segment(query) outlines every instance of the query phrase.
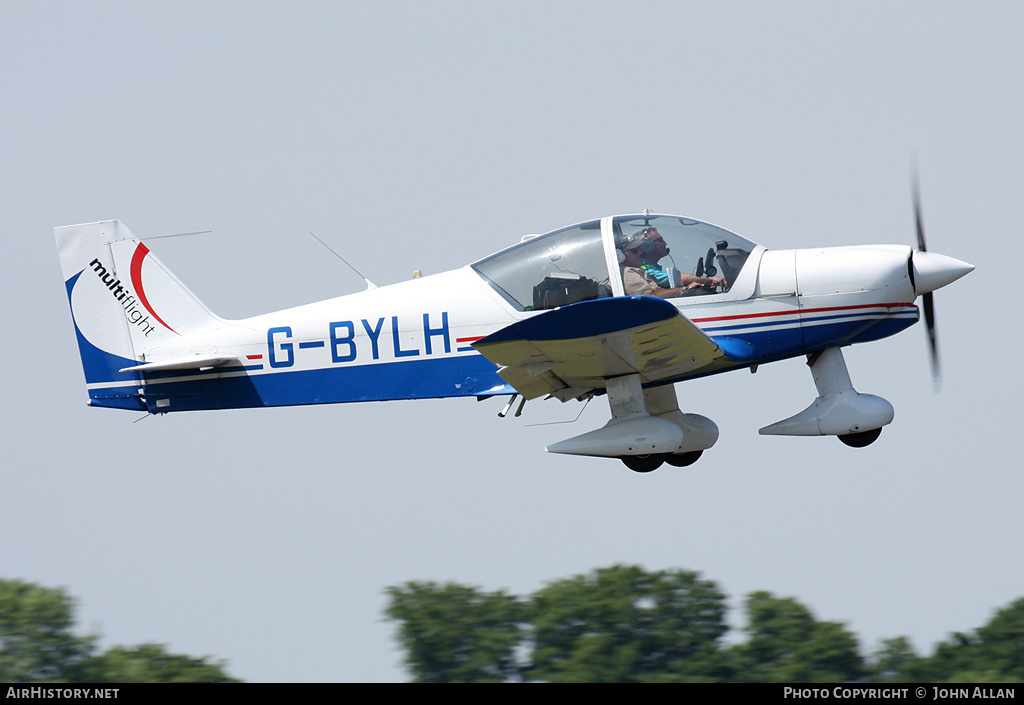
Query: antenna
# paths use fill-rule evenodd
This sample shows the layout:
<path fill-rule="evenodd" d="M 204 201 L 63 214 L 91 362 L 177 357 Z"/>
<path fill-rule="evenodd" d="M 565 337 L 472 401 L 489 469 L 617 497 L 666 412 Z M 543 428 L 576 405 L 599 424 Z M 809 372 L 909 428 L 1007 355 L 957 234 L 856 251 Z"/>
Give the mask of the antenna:
<path fill-rule="evenodd" d="M 531 427 L 575 423 L 580 417 L 589 404 L 593 396 L 588 396 L 579 412 L 575 418 L 571 420 L 548 422 L 533 424 L 526 424 L 526 427 Z"/>
<path fill-rule="evenodd" d="M 208 234 L 212 232 L 211 230 L 207 230 L 203 231 L 199 231 L 152 236 L 144 237 L 136 239 L 143 240 L 148 240 L 195 235 L 202 234 Z"/>
<path fill-rule="evenodd" d="M 337 257 L 362 279 L 367 283 L 367 290 L 377 288 L 377 286 L 361 273 L 352 265 L 322 240 L 310 231 L 310 235 Z"/>

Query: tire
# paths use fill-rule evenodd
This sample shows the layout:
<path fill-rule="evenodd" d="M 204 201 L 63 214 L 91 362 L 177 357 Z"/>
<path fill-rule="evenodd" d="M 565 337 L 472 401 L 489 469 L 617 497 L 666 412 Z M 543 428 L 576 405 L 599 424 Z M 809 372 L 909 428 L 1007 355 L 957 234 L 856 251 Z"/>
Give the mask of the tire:
<path fill-rule="evenodd" d="M 667 454 L 664 461 L 675 467 L 686 467 L 693 464 L 702 456 L 703 450 L 698 450 L 684 453 L 674 454 Z"/>
<path fill-rule="evenodd" d="M 845 434 L 837 436 L 839 440 L 848 446 L 856 448 L 865 447 L 876 441 L 883 429 L 879 428 L 857 433 Z"/>
<path fill-rule="evenodd" d="M 655 470 L 660 467 L 664 460 L 664 456 L 660 453 L 655 455 L 637 456 L 623 456 L 619 458 L 627 467 L 635 472 L 642 473 L 647 473 Z"/>

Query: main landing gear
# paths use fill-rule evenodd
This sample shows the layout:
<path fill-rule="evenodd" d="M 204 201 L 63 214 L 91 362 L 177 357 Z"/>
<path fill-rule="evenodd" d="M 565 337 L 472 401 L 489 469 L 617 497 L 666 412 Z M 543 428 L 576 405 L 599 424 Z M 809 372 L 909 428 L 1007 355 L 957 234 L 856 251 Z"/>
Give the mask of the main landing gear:
<path fill-rule="evenodd" d="M 677 467 L 685 467 L 697 461 L 705 450 L 715 445 L 719 434 L 717 426 L 711 420 L 699 415 L 680 412 L 674 388 L 671 384 L 644 389 L 637 374 L 607 378 L 606 386 L 612 417 L 602 428 L 547 446 L 547 452 L 572 454 L 584 456 L 618 458 L 631 470 L 642 473 L 654 471 L 665 463 Z"/>
<path fill-rule="evenodd" d="M 698 450 L 682 453 L 667 453 L 638 456 L 623 456 L 619 459 L 631 470 L 641 473 L 651 472 L 657 469 L 664 463 L 677 467 L 684 467 L 694 464 L 701 456 L 704 450 Z"/>

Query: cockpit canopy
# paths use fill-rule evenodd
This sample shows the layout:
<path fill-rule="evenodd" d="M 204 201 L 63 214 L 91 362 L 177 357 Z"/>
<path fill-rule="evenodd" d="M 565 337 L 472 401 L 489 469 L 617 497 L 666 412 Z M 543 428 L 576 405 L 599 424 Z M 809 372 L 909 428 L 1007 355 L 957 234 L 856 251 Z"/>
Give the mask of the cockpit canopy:
<path fill-rule="evenodd" d="M 643 230 L 649 241 L 653 230 L 664 239 L 668 253 L 645 244 L 643 251 L 643 269 L 665 289 L 678 287 L 688 274 L 707 278 L 723 276 L 726 285 L 715 288 L 695 287 L 684 292 L 684 296 L 721 294 L 730 290 L 755 246 L 752 242 L 719 227 L 688 218 L 659 215 L 634 215 L 593 220 L 534 237 L 471 265 L 513 306 L 522 311 L 548 309 L 590 299 L 624 295 L 622 268 L 625 256 L 620 247 Z"/>

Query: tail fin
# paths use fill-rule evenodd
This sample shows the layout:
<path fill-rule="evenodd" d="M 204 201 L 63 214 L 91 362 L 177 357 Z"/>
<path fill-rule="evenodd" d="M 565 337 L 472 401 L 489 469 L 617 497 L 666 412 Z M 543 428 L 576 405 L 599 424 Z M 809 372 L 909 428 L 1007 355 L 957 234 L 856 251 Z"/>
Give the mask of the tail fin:
<path fill-rule="evenodd" d="M 77 336 L 91 405 L 147 410 L 139 391 L 141 381 L 137 372 L 120 371 L 139 364 L 150 350 L 222 323 L 118 220 L 54 228 L 64 278 Z"/>

